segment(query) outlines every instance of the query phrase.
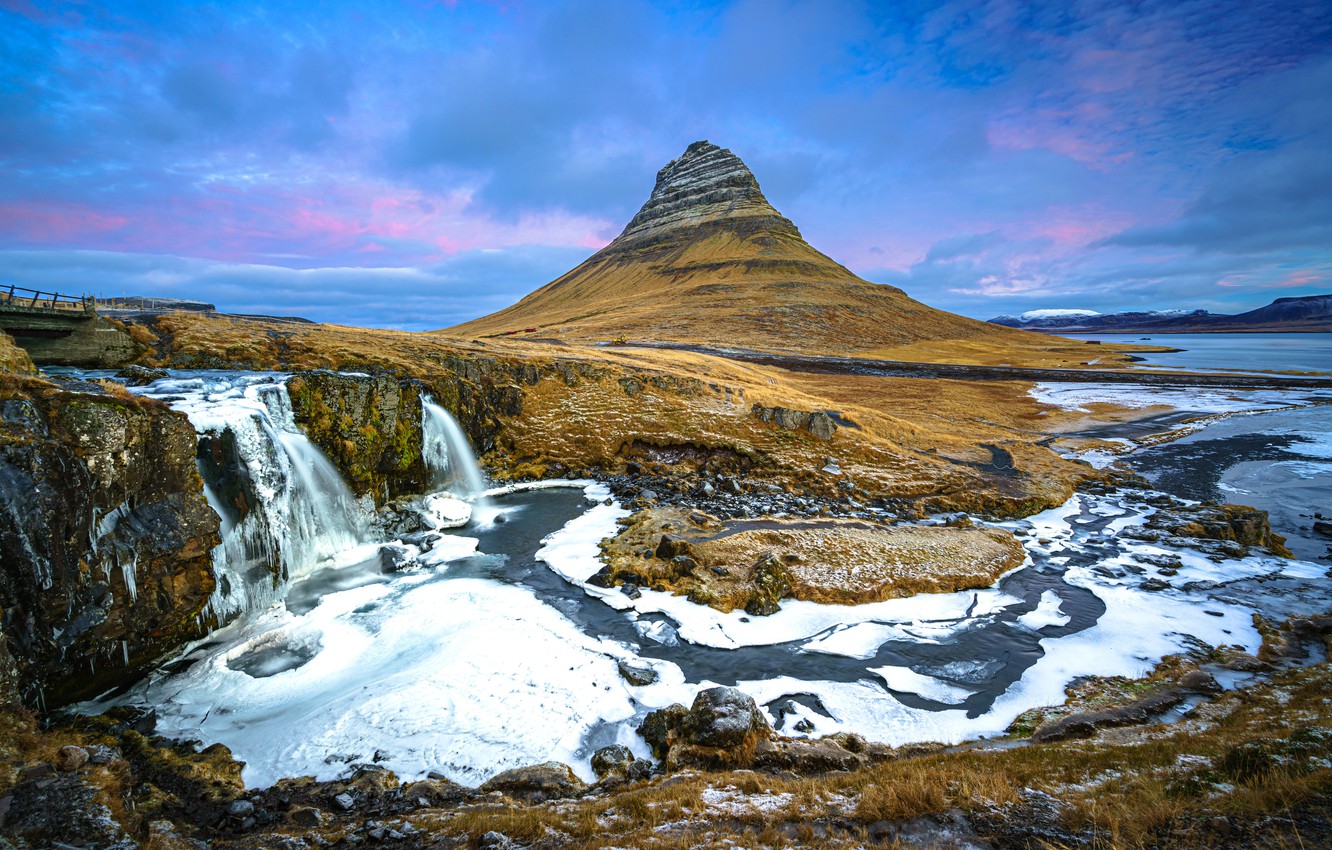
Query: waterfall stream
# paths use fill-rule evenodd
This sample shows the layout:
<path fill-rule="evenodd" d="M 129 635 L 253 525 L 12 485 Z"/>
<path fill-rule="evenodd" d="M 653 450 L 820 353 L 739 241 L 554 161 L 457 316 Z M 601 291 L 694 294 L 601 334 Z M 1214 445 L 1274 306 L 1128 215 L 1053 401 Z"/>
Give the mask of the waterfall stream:
<path fill-rule="evenodd" d="M 448 484 L 460 490 L 463 498 L 478 499 L 486 491 L 486 482 L 465 433 L 451 414 L 427 395 L 422 395 L 423 458 L 436 475 L 436 484 Z"/>
<path fill-rule="evenodd" d="M 165 401 L 188 415 L 203 441 L 216 440 L 235 456 L 226 458 L 231 493 L 221 493 L 222 483 L 205 475 L 205 496 L 222 519 L 222 542 L 212 553 L 218 584 L 211 602 L 212 612 L 224 622 L 243 612 L 263 609 L 280 599 L 287 584 L 365 542 L 366 515 L 336 469 L 296 425 L 284 375 L 235 373 L 224 375 L 189 376 L 157 381 L 139 393 Z"/>

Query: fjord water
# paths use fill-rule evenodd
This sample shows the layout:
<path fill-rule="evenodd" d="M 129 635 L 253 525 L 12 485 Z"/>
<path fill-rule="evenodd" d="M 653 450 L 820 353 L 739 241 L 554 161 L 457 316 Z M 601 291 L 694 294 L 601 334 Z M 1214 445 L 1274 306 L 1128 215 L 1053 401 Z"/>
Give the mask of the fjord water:
<path fill-rule="evenodd" d="M 1224 333 L 1168 334 L 1137 333 L 1133 334 L 1067 334 L 1069 338 L 1110 343 L 1139 343 L 1182 349 L 1170 352 L 1150 352 L 1139 354 L 1145 360 L 1140 366 L 1184 370 L 1215 370 L 1233 372 L 1310 372 L 1332 374 L 1332 333 Z"/>
<path fill-rule="evenodd" d="M 1185 549 L 1169 590 L 1146 592 L 1143 559 L 1167 550 L 1117 535 L 1152 512 L 1140 492 L 1076 496 L 1065 505 L 1026 519 L 998 524 L 1022 536 L 1030 561 L 991 588 L 848 607 L 789 601 L 769 618 L 722 612 L 647 589 L 636 599 L 586 583 L 599 566 L 597 544 L 625 514 L 598 484 L 491 494 L 505 520 L 449 529 L 425 520 L 422 533 L 394 540 L 337 483 L 319 480 L 328 461 L 289 432 L 281 375 L 213 374 L 175 377 L 141 390 L 188 412 L 201 432 L 232 427 L 245 466 L 266 483 L 265 530 L 245 531 L 241 540 L 300 539 L 312 547 L 297 559 L 284 554 L 285 579 L 261 588 L 238 617 L 116 700 L 155 707 L 162 733 L 225 743 L 246 763 L 246 782 L 263 786 L 283 776 L 336 777 L 355 763 L 375 761 L 409 778 L 433 770 L 472 784 L 506 768 L 554 759 L 568 762 L 587 777 L 594 748 L 618 741 L 646 755 L 635 725 L 653 708 L 683 701 L 708 684 L 737 684 L 759 700 L 786 735 L 855 731 L 892 744 L 929 740 L 954 741 L 1000 733 L 1023 709 L 1061 702 L 1067 682 L 1081 675 L 1141 675 L 1163 656 L 1203 642 L 1258 648 L 1251 612 L 1277 618 L 1329 606 L 1323 565 L 1258 556 L 1218 564 Z M 447 442 L 446 420 L 426 409 L 432 465 L 447 470 L 468 448 Z M 422 514 L 440 515 L 440 500 L 463 522 L 472 508 L 452 495 L 438 494 L 421 501 Z M 620 676 L 620 663 L 653 669 L 660 681 L 638 688 Z M 234 574 L 237 561 L 225 550 L 216 556 Z"/>

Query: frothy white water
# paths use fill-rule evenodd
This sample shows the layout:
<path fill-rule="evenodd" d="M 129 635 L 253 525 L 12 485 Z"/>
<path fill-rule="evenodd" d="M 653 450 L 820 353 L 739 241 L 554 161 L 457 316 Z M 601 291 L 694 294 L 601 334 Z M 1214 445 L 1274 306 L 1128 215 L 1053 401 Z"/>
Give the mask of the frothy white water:
<path fill-rule="evenodd" d="M 220 439 L 230 432 L 241 469 L 233 471 L 247 479 L 257 498 L 243 512 L 205 482 L 205 496 L 222 518 L 222 543 L 212 551 L 218 586 L 211 601 L 213 613 L 225 621 L 244 611 L 263 609 L 280 597 L 288 581 L 302 576 L 364 541 L 365 515 L 336 469 L 296 426 L 284 375 L 250 373 L 166 379 L 138 390 L 141 394 L 161 399 L 187 415 L 200 435 Z"/>

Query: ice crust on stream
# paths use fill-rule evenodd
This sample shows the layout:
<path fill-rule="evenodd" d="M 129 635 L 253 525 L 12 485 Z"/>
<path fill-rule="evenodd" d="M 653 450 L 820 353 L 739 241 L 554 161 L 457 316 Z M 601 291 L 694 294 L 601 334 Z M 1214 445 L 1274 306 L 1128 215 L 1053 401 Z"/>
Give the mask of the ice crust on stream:
<path fill-rule="evenodd" d="M 783 734 L 794 734 L 792 720 L 808 720 L 812 737 L 849 730 L 886 743 L 955 742 L 1000 734 L 1023 710 L 1062 702 L 1069 682 L 1086 675 L 1142 676 L 1165 656 L 1205 643 L 1256 650 L 1260 642 L 1245 595 L 1229 585 L 1260 576 L 1313 583 L 1325 573 L 1321 565 L 1258 555 L 1217 564 L 1200 554 L 1120 537 L 1118 531 L 1142 523 L 1152 510 L 1129 491 L 1103 496 L 1080 495 L 1035 517 L 995 524 L 1021 533 L 1029 561 L 990 589 L 925 595 L 860 606 L 832 606 L 788 600 L 769 618 L 726 613 L 647 589 L 636 599 L 586 582 L 601 567 L 598 544 L 627 514 L 604 485 L 588 482 L 546 482 L 487 491 L 487 497 L 550 486 L 583 486 L 587 508 L 544 539 L 534 556 L 569 585 L 561 604 L 607 606 L 633 626 L 624 642 L 585 627 L 528 586 L 455 573 L 457 563 L 478 554 L 473 503 L 442 491 L 419 500 L 427 534 L 418 543 L 376 539 L 360 526 L 291 572 L 332 582 L 307 605 L 282 604 L 279 593 L 193 647 L 117 701 L 156 706 L 161 734 L 226 743 L 244 763 L 246 783 L 261 787 L 285 776 L 338 777 L 353 763 L 373 761 L 408 779 L 433 771 L 472 785 L 508 768 L 555 759 L 568 763 L 589 779 L 592 748 L 616 741 L 647 755 L 635 726 L 648 711 L 677 701 L 689 705 L 698 689 L 733 683 L 770 708 L 784 702 Z M 148 391 L 189 413 L 199 430 L 239 427 L 274 448 L 253 456 L 280 468 L 294 438 L 274 415 L 273 376 L 230 386 L 160 382 Z M 689 680 L 684 671 L 693 648 L 714 653 L 770 649 L 820 663 L 853 664 L 864 674 L 827 680 L 808 675 L 732 681 Z M 1007 660 L 961 653 L 941 663 L 883 662 L 884 646 L 945 650 L 985 630 L 1019 636 L 1040 656 L 981 710 L 974 701 Z M 1182 562 L 1169 590 L 1143 590 L 1139 556 L 1176 554 Z M 1070 633 L 1076 595 L 1090 593 L 1105 610 L 1087 627 Z M 620 661 L 653 668 L 660 680 L 646 687 L 629 686 L 617 670 Z M 384 545 L 402 557 L 399 572 L 381 575 L 376 564 Z M 1023 573 L 1041 575 L 1036 591 L 1021 590 Z M 339 570 L 370 579 L 334 583 Z M 1090 546 L 1105 550 L 1100 558 L 1080 557 Z M 275 501 L 288 491 L 269 485 Z"/>

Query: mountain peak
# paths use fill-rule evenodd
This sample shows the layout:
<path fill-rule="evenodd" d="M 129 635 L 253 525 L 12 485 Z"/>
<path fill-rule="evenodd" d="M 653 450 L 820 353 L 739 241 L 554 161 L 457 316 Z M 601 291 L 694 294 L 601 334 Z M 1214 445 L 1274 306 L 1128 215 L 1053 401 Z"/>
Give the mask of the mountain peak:
<path fill-rule="evenodd" d="M 679 227 L 720 220 L 763 219 L 768 225 L 784 230 L 798 237 L 798 231 L 792 223 L 780 215 L 765 198 L 754 175 L 741 159 L 731 151 L 704 140 L 693 142 L 680 157 L 671 161 L 659 171 L 652 194 L 615 242 L 633 241 Z"/>
<path fill-rule="evenodd" d="M 476 337 L 507 337 L 539 332 L 543 338 L 574 342 L 626 339 L 726 345 L 772 351 L 798 351 L 815 354 L 878 351 L 926 340 L 963 339 L 1006 340 L 1015 332 L 929 308 L 892 286 L 869 283 L 808 244 L 793 223 L 776 211 L 763 194 L 753 173 L 737 155 L 708 141 L 697 141 L 659 171 L 650 197 L 617 238 L 575 268 L 533 292 L 511 307 L 450 329 L 455 334 Z"/>

